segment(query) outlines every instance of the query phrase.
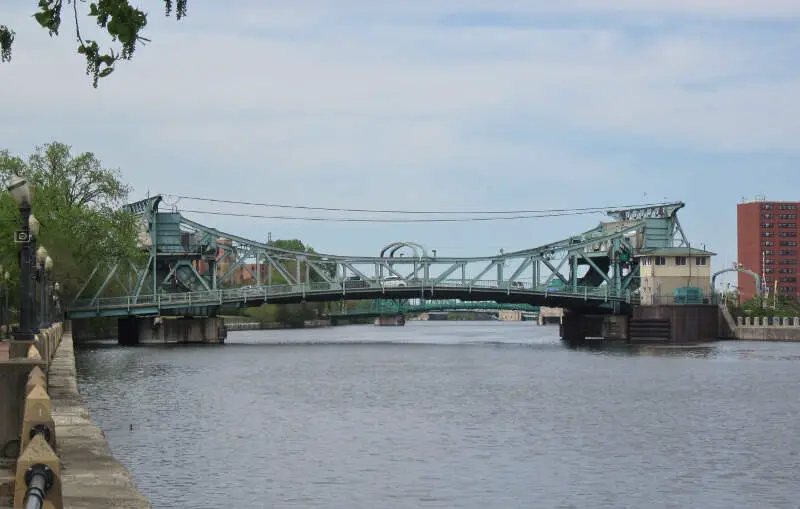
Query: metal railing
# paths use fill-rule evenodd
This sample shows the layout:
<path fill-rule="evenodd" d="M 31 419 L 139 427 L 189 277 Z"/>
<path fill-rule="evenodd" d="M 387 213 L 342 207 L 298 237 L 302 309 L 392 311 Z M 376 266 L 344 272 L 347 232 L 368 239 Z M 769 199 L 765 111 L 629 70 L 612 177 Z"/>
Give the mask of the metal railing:
<path fill-rule="evenodd" d="M 466 281 L 460 279 L 437 281 L 413 281 L 406 284 L 392 282 L 388 284 L 374 281 L 360 281 L 361 285 L 356 288 L 349 286 L 347 281 L 306 283 L 302 284 L 265 285 L 184 293 L 163 293 L 156 295 L 129 296 L 79 300 L 70 307 L 70 311 L 101 311 L 109 309 L 125 309 L 133 311 L 137 308 L 171 308 L 220 305 L 251 300 L 267 301 L 271 298 L 304 297 L 308 295 L 354 295 L 371 294 L 377 291 L 389 296 L 396 294 L 400 296 L 413 290 L 426 291 L 444 291 L 444 296 L 450 291 L 480 292 L 488 297 L 495 296 L 501 292 L 507 295 L 540 295 L 546 297 L 611 302 L 635 303 L 637 297 L 629 290 L 618 291 L 607 286 L 582 286 L 574 287 L 534 284 L 527 282 L 499 282 L 495 280 Z"/>

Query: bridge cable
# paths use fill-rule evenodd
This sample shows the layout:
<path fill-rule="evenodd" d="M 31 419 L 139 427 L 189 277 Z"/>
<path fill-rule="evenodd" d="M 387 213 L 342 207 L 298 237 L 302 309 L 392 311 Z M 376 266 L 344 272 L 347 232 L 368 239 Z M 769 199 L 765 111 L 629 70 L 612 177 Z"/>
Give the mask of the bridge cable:
<path fill-rule="evenodd" d="M 446 222 L 479 222 L 528 219 L 586 215 L 599 213 L 595 210 L 587 211 L 557 212 L 545 214 L 535 214 L 508 216 L 457 218 L 430 218 L 420 219 L 400 218 L 396 219 L 388 218 L 341 218 L 319 217 L 289 216 L 278 216 L 242 213 L 183 209 L 176 209 L 177 212 L 225 216 L 280 220 L 293 220 L 327 222 L 350 222 L 373 223 L 423 223 Z"/>
<path fill-rule="evenodd" d="M 563 212 L 582 212 L 591 213 L 634 208 L 656 207 L 668 205 L 668 202 L 643 204 L 631 204 L 597 207 L 585 207 L 554 209 L 522 210 L 505 210 L 501 211 L 481 210 L 468 211 L 464 210 L 456 210 L 452 211 L 442 210 L 437 211 L 423 210 L 364 209 L 358 208 L 320 207 L 313 206 L 255 202 L 236 200 L 231 200 L 183 195 L 165 194 L 178 200 L 182 199 L 218 203 L 278 208 L 335 212 L 383 213 L 417 215 L 427 214 L 434 215 L 457 214 L 461 215 L 474 214 L 535 214 Z"/>

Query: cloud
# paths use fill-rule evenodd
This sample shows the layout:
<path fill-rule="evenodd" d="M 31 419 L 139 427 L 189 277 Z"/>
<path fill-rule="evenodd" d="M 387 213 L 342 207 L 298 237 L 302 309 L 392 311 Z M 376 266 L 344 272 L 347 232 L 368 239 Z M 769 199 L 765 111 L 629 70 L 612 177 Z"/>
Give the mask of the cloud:
<path fill-rule="evenodd" d="M 800 103 L 795 98 L 800 79 L 798 62 L 800 2 L 779 0 L 749 1 L 628 0 L 498 1 L 457 0 L 382 2 L 308 0 L 301 5 L 282 2 L 238 2 L 235 10 L 216 4 L 190 3 L 189 17 L 179 23 L 152 13 L 147 35 L 154 40 L 95 90 L 89 86 L 67 26 L 60 38 L 51 39 L 20 9 L 8 21 L 18 32 L 14 63 L 0 67 L 4 90 L 14 91 L 0 96 L 0 135 L 12 150 L 23 152 L 53 137 L 96 152 L 112 166 L 120 166 L 141 192 L 147 189 L 242 198 L 277 193 L 281 200 L 310 204 L 399 208 L 515 208 L 535 201 L 540 207 L 626 202 L 661 182 L 665 194 L 691 193 L 662 175 L 704 171 L 708 183 L 720 178 L 722 168 L 699 165 L 710 154 L 752 158 L 760 154 L 781 154 L 795 162 L 800 131 Z M 754 185 L 749 176 L 720 186 L 734 200 Z M 419 234 L 449 238 L 452 245 L 467 237 L 416 229 Z M 765 162 L 762 172 L 788 167 Z M 549 238 L 563 234 L 562 227 L 552 227 Z M 485 232 L 500 237 L 506 226 Z"/>

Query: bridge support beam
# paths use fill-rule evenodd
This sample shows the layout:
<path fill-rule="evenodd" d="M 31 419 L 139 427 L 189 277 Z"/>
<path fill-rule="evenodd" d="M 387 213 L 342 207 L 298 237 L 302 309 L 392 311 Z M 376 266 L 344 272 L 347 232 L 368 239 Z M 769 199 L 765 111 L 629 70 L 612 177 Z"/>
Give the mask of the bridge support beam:
<path fill-rule="evenodd" d="M 118 319 L 118 342 L 122 345 L 184 343 L 193 343 L 216 344 L 223 343 L 227 335 L 227 331 L 223 319 L 218 317 L 188 317 L 184 318 L 142 317 L 127 317 Z"/>

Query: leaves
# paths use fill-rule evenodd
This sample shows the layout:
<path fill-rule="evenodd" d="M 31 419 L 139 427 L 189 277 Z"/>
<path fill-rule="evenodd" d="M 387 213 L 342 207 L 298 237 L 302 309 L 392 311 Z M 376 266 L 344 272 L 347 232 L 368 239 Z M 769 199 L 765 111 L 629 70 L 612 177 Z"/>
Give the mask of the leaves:
<path fill-rule="evenodd" d="M 11 58 L 11 50 L 15 37 L 15 32 L 7 27 L 6 25 L 0 25 L 0 62 L 10 62 Z"/>
<path fill-rule="evenodd" d="M 135 260 L 142 255 L 136 247 L 138 224 L 135 216 L 119 210 L 119 206 L 126 200 L 130 187 L 123 183 L 119 171 L 105 168 L 93 153 L 87 152 L 74 156 L 69 146 L 56 141 L 39 147 L 25 160 L 6 151 L 0 151 L 0 178 L 6 180 L 11 173 L 25 176 L 34 185 L 33 212 L 41 223 L 40 244 L 46 246 L 54 262 L 55 279 L 62 283 L 64 300 L 70 299 L 79 289 L 97 263 L 103 260 L 130 259 Z M 19 227 L 19 213 L 13 201 L 6 192 L 0 200 L 0 223 L 4 232 L 0 244 L 0 263 L 17 271 L 16 250 L 11 232 Z"/>
<path fill-rule="evenodd" d="M 89 3 L 87 15 L 94 18 L 97 26 L 105 31 L 111 38 L 112 42 L 119 42 L 120 48 L 116 51 L 112 48 L 106 51 L 100 51 L 100 45 L 96 40 L 83 38 L 79 21 L 79 9 L 85 9 L 86 1 L 66 0 L 67 4 L 72 6 L 76 38 L 78 42 L 77 52 L 85 57 L 86 63 L 86 74 L 92 78 L 93 87 L 97 88 L 99 79 L 111 75 L 117 62 L 121 60 L 130 60 L 138 46 L 150 41 L 141 34 L 147 24 L 147 14 L 131 4 L 130 0 L 100 0 Z M 50 35 L 59 35 L 62 19 L 63 0 L 39 0 L 37 5 L 38 9 L 33 16 L 42 27 L 47 29 Z M 0 62 L 10 62 L 15 32 L 4 25 L 0 25 Z M 164 0 L 166 17 L 174 12 L 177 21 L 186 16 L 188 0 Z"/>

